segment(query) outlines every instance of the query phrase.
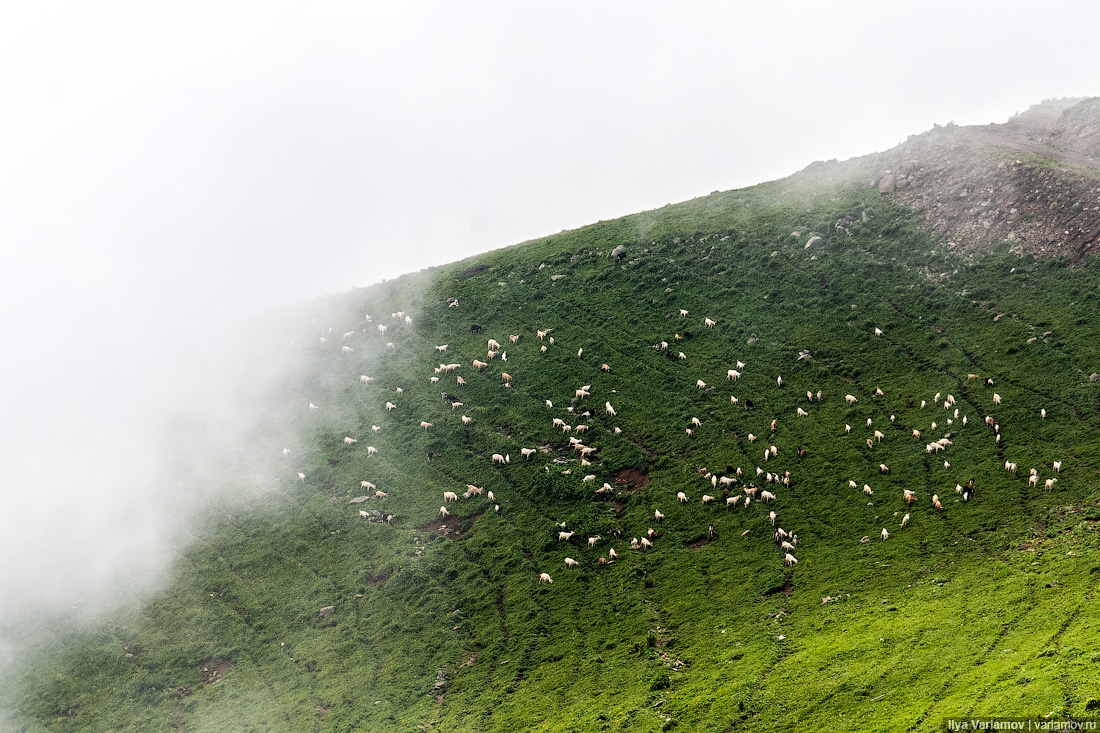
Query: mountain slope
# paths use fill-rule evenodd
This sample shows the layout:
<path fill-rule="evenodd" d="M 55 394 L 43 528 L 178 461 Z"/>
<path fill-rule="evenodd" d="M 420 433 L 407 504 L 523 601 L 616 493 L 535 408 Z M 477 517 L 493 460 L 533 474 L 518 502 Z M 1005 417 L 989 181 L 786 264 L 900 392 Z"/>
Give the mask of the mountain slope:
<path fill-rule="evenodd" d="M 791 179 L 702 198 L 534 241 L 318 303 L 285 319 L 288 358 L 305 366 L 281 396 L 301 443 L 270 460 L 272 490 L 259 507 L 212 512 L 202 539 L 186 552 L 165 592 L 87 632 L 56 638 L 21 672 L 16 729 L 68 731 L 645 730 L 938 729 L 947 715 L 1079 715 L 1094 709 L 1099 671 L 1093 653 L 1100 453 L 1100 337 L 1093 304 L 1100 266 L 1086 245 L 1045 260 L 994 242 L 991 250 L 951 246 L 905 196 L 939 191 L 932 176 L 883 195 L 865 172 L 886 167 L 895 154 L 815 167 Z M 729 496 L 758 487 L 752 504 L 727 507 L 719 477 L 738 478 Z M 776 526 L 798 534 L 793 567 L 772 537 Z M 462 495 L 470 483 L 491 492 L 445 503 L 444 491 Z M 597 448 L 586 467 L 568 438 Z M 650 551 L 629 548 L 652 527 L 657 533 Z M 508 359 L 486 357 L 488 338 L 499 340 Z M 966 502 L 956 488 L 973 478 L 975 496 Z M 1064 181 L 1084 174 L 1048 165 Z M 947 435 L 952 444 L 933 452 L 927 444 Z"/>

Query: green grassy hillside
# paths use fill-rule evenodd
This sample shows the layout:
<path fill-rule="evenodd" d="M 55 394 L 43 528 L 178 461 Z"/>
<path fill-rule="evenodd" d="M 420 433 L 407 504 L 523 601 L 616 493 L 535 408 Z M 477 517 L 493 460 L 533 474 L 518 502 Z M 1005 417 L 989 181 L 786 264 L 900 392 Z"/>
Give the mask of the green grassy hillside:
<path fill-rule="evenodd" d="M 1100 261 L 1071 263 L 994 254 L 962 261 L 920 232 L 917 219 L 866 188 L 810 194 L 781 182 L 708 197 L 534 241 L 317 304 L 332 321 L 294 327 L 306 376 L 285 385 L 285 409 L 301 439 L 289 456 L 271 456 L 272 492 L 249 512 L 212 513 L 203 535 L 178 562 L 167 590 L 87 631 L 50 640 L 19 673 L 17 726 L 25 731 L 373 731 L 934 730 L 949 715 L 1081 715 L 1100 706 L 1100 649 L 1096 648 L 1100 445 L 1099 323 L 1095 317 Z M 727 508 L 719 478 L 741 469 L 732 497 L 751 484 L 777 498 Z M 799 538 L 791 568 L 774 540 L 768 512 Z M 491 337 L 508 353 L 477 371 Z M 651 550 L 629 549 L 650 527 L 658 531 Z M 599 449 L 582 465 L 569 437 Z M 388 495 L 355 503 L 365 480 Z M 954 487 L 973 478 L 976 494 L 966 502 Z M 925 446 L 947 435 L 953 444 L 933 454 Z M 494 493 L 461 499 L 468 483 Z M 461 495 L 440 517 L 445 490 Z M 454 373 L 434 373 L 441 362 L 461 364 Z M 789 486 L 765 481 L 789 471 Z M 558 540 L 561 522 L 577 536 Z M 452 409 L 442 390 L 464 403 Z"/>

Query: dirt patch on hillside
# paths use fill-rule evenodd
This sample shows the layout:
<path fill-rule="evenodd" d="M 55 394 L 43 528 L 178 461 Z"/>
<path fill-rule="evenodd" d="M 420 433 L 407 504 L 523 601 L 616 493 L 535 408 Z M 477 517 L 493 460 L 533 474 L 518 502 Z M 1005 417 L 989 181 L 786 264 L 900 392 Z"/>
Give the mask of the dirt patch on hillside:
<path fill-rule="evenodd" d="M 369 587 L 375 587 L 384 583 L 389 579 L 389 575 L 382 574 L 377 576 L 368 576 L 365 580 L 365 585 Z"/>
<path fill-rule="evenodd" d="M 880 193 L 919 212 L 924 220 L 921 227 L 941 237 L 956 254 L 982 253 L 1005 242 L 1015 254 L 1082 257 L 1100 250 L 1100 99 L 1049 100 L 1001 124 L 965 126 L 950 124 L 916 135 L 890 150 L 841 162 L 816 163 L 791 178 L 793 184 L 855 183 L 875 187 Z M 861 225 L 858 212 L 854 212 L 825 234 L 826 239 L 843 239 Z"/>
<path fill-rule="evenodd" d="M 685 546 L 690 549 L 698 549 L 710 543 L 712 541 L 706 537 L 701 537 L 694 540 L 685 543 Z"/>
<path fill-rule="evenodd" d="M 224 677 L 233 668 L 233 663 L 227 660 L 219 662 L 209 659 L 200 662 L 197 666 L 198 671 L 202 678 L 204 683 L 209 684 L 214 684 Z"/>
<path fill-rule="evenodd" d="M 630 493 L 635 493 L 640 489 L 648 485 L 649 479 L 647 475 L 639 470 L 634 468 L 625 468 L 616 472 L 612 477 L 615 482 L 626 484 Z"/>
<path fill-rule="evenodd" d="M 478 513 L 467 516 L 454 516 L 440 517 L 416 527 L 417 531 L 429 531 L 444 537 L 458 539 L 470 530 L 483 513 Z"/>

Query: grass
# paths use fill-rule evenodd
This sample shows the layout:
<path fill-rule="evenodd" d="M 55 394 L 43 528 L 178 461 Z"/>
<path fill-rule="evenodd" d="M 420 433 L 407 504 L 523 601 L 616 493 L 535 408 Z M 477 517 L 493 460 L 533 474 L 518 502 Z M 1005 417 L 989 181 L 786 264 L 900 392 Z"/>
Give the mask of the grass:
<path fill-rule="evenodd" d="M 85 632 L 58 633 L 18 673 L 16 731 L 792 730 L 934 730 L 950 715 L 1082 715 L 1100 680 L 1092 605 L 1100 564 L 1096 547 L 1098 442 L 1098 327 L 1089 310 L 1100 280 L 1100 266 L 992 255 L 962 263 L 924 235 L 911 215 L 866 190 L 794 191 L 780 182 L 712 196 L 530 242 L 317 304 L 337 334 L 369 324 L 351 357 L 316 341 L 317 326 L 295 326 L 308 369 L 286 386 L 284 415 L 302 438 L 290 459 L 272 458 L 273 489 L 257 509 L 212 513 L 200 539 L 182 555 L 167 590 Z M 792 475 L 770 506 L 702 505 L 701 494 L 722 494 L 703 474 L 741 471 L 753 482 L 757 468 Z M 553 417 L 591 426 L 582 438 L 599 449 L 592 467 L 581 466 Z M 774 508 L 780 526 L 799 533 L 798 566 L 784 568 L 766 513 Z M 463 492 L 470 482 L 495 493 L 450 504 L 451 517 L 438 519 L 443 490 Z M 509 361 L 474 370 L 490 336 L 505 344 Z M 1029 467 L 1050 478 L 1053 460 L 1066 462 L 1054 491 L 1027 485 Z M 465 388 L 448 375 L 428 384 L 439 361 L 460 362 Z M 349 506 L 364 479 L 389 497 Z M 661 532 L 650 552 L 627 548 L 651 527 Z M 396 515 L 392 525 L 359 518 L 363 506 Z M 974 477 L 978 497 L 964 504 L 953 487 Z M 933 456 L 924 444 L 948 432 L 955 444 Z M 626 468 L 649 478 L 643 487 L 615 479 Z M 587 383 L 593 392 L 567 413 L 575 389 Z M 559 521 L 579 533 L 568 544 L 557 540 Z M 961 418 L 931 398 L 953 394 Z M 725 377 L 738 359 L 747 365 L 736 383 Z M 399 309 L 414 315 L 412 328 L 389 317 Z M 452 412 L 439 391 L 458 395 L 463 405 Z M 621 554 L 614 563 L 598 565 L 610 545 Z M 848 237 L 833 226 L 845 216 L 852 220 Z M 616 489 L 612 498 L 593 493 L 606 481 Z M 930 509 L 933 492 L 945 502 L 942 514 Z M 916 491 L 917 504 L 905 506 L 902 489 Z M 493 465 L 492 453 L 510 454 L 510 464 Z M 520 447 L 546 447 L 525 461 Z M 1002 442 L 983 420 L 997 419 Z M 825 240 L 805 249 L 812 232 Z"/>

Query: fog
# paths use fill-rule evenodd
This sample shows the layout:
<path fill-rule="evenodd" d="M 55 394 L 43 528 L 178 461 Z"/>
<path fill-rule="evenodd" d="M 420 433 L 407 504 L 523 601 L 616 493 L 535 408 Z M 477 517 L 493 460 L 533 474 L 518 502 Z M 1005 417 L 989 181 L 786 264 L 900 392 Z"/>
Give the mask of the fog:
<path fill-rule="evenodd" d="M 0 659 L 16 659 L 28 618 L 77 609 L 88 619 L 122 599 L 153 592 L 195 529 L 191 520 L 213 501 L 247 501 L 272 485 L 271 447 L 286 437 L 257 428 L 276 406 L 277 387 L 302 364 L 285 330 L 296 304 L 571 227 L 790 174 L 816 160 L 856 156 L 888 148 L 935 124 L 1000 122 L 1047 97 L 1096 95 L 1092 36 L 1100 11 L 1090 2 L 1048 2 L 1038 18 L 1023 3 L 775 3 L 755 8 L 719 3 L 642 6 L 632 3 L 561 3 L 537 9 L 505 3 L 198 4 L 29 4 L 0 11 L 0 171 L 0 337 L 3 341 L 4 485 L 0 506 Z"/>

